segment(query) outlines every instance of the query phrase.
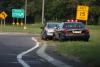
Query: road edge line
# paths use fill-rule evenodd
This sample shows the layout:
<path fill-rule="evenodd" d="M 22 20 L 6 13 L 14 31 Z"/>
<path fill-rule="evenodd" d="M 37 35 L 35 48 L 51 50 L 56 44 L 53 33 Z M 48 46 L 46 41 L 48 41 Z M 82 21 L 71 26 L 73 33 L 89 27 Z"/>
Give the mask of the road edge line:
<path fill-rule="evenodd" d="M 33 37 L 32 36 L 32 40 L 36 42 L 36 45 L 30 49 L 21 53 L 17 55 L 17 61 L 24 67 L 30 67 L 30 65 L 29 65 L 23 60 L 22 59 L 23 56 L 32 51 L 39 47 L 39 42 Z"/>
<path fill-rule="evenodd" d="M 49 62 L 50 63 L 58 67 L 73 67 L 73 66 L 66 64 L 61 61 L 54 58 L 48 55 L 45 51 L 47 47 L 47 45 L 45 41 L 43 45 L 37 52 L 37 56 L 38 55 Z"/>

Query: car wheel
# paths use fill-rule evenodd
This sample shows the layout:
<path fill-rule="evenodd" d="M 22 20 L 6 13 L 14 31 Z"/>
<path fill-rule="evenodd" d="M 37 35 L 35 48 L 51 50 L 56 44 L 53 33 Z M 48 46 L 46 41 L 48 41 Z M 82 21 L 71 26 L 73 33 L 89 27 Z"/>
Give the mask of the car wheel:
<path fill-rule="evenodd" d="M 57 39 L 55 35 L 52 36 L 54 37 L 52 37 L 55 42 Z"/>
<path fill-rule="evenodd" d="M 61 34 L 59 34 L 59 39 L 60 41 L 64 41 L 65 40 Z"/>
<path fill-rule="evenodd" d="M 43 41 L 44 40 L 48 40 L 46 32 L 44 32 L 42 36 Z"/>

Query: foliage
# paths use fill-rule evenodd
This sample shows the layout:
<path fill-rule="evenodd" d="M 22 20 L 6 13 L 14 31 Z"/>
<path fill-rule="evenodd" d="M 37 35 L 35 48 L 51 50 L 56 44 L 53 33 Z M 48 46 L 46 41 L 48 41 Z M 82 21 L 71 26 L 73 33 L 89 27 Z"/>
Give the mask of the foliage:
<path fill-rule="evenodd" d="M 88 5 L 90 7 L 89 14 L 89 21 L 88 19 L 89 24 L 100 24 L 99 20 L 100 16 L 100 3 L 99 5 L 100 0 L 45 0 L 45 20 L 47 21 L 51 20 L 62 21 L 66 21 L 68 19 L 75 19 L 76 15 L 76 11 L 77 5 Z M 34 19 L 36 21 L 41 21 L 42 9 L 42 0 L 27 0 L 28 2 L 28 9 L 27 14 L 28 14 L 27 16 L 32 19 L 29 20 Z M 16 8 L 24 8 L 25 3 L 24 1 L 26 0 L 0 0 L 0 7 L 1 5 L 0 9 L 3 10 L 7 11 L 9 14 L 10 16 L 11 14 L 11 9 Z"/>
<path fill-rule="evenodd" d="M 99 22 L 100 13 L 99 9 L 100 7 L 99 3 L 100 1 L 98 0 L 45 0 L 45 18 L 47 21 L 50 20 L 65 21 L 68 19 L 75 19 L 76 15 L 76 11 L 77 5 L 88 5 L 90 7 L 89 14 L 89 21 L 88 19 L 89 24 L 98 24 Z M 40 11 L 41 11 L 41 7 L 39 6 L 40 4 L 37 6 L 40 7 Z M 40 14 L 41 13 L 38 13 L 38 17 Z M 40 12 L 38 11 L 39 9 L 35 12 Z M 42 6 L 42 1 L 41 4 Z"/>

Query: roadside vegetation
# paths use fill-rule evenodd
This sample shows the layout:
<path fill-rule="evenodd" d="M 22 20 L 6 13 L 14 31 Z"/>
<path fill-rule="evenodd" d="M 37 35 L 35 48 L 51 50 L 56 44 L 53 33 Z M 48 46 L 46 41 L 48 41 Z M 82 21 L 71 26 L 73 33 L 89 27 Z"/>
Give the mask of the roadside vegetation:
<path fill-rule="evenodd" d="M 74 57 L 78 59 L 82 62 L 88 65 L 88 67 L 100 67 L 100 26 L 92 26 L 94 25 L 88 27 L 90 27 L 90 32 L 91 36 L 90 37 L 90 41 L 89 42 L 79 41 L 72 41 L 58 42 L 58 47 L 57 52 L 61 54 L 66 57 L 70 57 L 68 58 L 72 57 L 70 58 Z"/>
<path fill-rule="evenodd" d="M 24 29 L 24 26 L 18 25 L 8 25 L 2 26 L 4 25 L 0 26 L 0 32 L 12 32 L 25 33 L 38 34 L 40 34 L 41 30 L 40 28 L 41 26 L 40 22 L 39 24 L 27 24 L 26 27 L 28 29 Z"/>
<path fill-rule="evenodd" d="M 44 16 L 45 15 L 44 17 L 46 21 L 51 21 L 49 20 L 57 21 L 55 20 L 60 21 L 65 21 L 69 19 L 75 19 L 76 15 L 77 4 L 78 5 L 85 5 L 89 6 L 89 15 L 88 20 L 89 24 L 91 24 L 100 25 L 100 3 L 99 5 L 100 1 L 100 0 L 45 0 L 45 12 Z M 42 11 L 41 13 L 42 7 L 42 0 L 27 0 L 28 2 L 27 7 L 28 7 L 27 9 L 27 13 L 28 23 L 35 22 L 33 23 L 40 22 L 41 20 L 42 15 L 41 17 L 41 15 Z M 12 9 L 24 9 L 25 2 L 24 2 L 25 0 L 0 0 L 0 10 L 1 8 L 0 12 L 4 11 L 8 14 L 8 18 L 7 16 L 6 21 L 10 24 L 11 21 L 13 21 L 12 16 Z M 17 20 L 16 18 L 15 20 Z"/>

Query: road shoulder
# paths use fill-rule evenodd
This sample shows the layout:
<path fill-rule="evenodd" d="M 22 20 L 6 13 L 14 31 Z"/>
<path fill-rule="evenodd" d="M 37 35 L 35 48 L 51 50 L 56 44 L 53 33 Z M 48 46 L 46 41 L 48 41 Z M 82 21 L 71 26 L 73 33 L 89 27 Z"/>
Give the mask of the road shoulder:
<path fill-rule="evenodd" d="M 66 57 L 60 54 L 56 51 L 57 49 L 57 45 L 53 43 L 49 43 L 51 44 L 48 44 L 48 46 L 45 52 L 50 56 L 51 56 L 56 59 L 60 60 L 65 63 L 69 65 L 72 65 L 74 67 L 88 67 L 80 61 L 74 57 L 75 58 L 67 57 Z"/>
<path fill-rule="evenodd" d="M 62 61 L 59 60 L 52 57 L 48 55 L 45 51 L 47 47 L 47 45 L 45 41 L 42 46 L 37 52 L 38 55 L 49 62 L 50 63 L 58 67 L 74 67 L 72 66 L 67 64 L 62 62 Z"/>

